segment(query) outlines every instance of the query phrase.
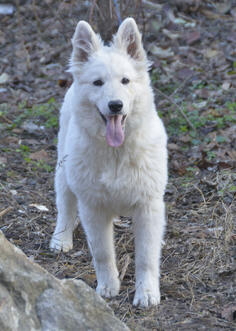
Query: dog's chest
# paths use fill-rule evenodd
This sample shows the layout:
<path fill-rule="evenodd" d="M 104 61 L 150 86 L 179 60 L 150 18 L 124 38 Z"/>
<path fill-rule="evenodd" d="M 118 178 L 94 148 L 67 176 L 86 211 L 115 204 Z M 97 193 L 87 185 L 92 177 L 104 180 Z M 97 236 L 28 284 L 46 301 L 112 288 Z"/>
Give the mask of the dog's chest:
<path fill-rule="evenodd" d="M 87 200 L 98 200 L 104 204 L 119 206 L 119 209 L 126 209 L 143 199 L 145 194 L 150 193 L 150 184 L 152 185 L 154 181 L 150 181 L 143 165 L 139 162 L 140 156 L 133 152 L 132 154 L 124 150 L 120 151 L 116 151 L 108 149 L 104 151 L 96 149 L 84 151 L 75 157 L 71 158 L 70 162 L 69 173 L 72 180 L 71 183 L 78 194 L 80 196 Z M 146 163 L 150 164 L 151 160 L 146 160 Z M 144 159 L 142 156 L 142 164 Z"/>

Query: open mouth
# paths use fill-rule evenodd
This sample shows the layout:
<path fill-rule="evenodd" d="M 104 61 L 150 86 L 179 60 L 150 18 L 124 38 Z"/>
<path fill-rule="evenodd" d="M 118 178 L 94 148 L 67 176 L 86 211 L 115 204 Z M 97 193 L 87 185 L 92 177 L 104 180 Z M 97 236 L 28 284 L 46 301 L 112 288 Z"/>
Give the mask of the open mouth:
<path fill-rule="evenodd" d="M 118 147 L 122 145 L 124 141 L 125 136 L 124 132 L 125 126 L 125 122 L 127 115 L 120 114 L 110 115 L 105 116 L 98 110 L 100 115 L 106 126 L 106 140 L 109 146 L 114 147 Z"/>
<path fill-rule="evenodd" d="M 99 113 L 101 117 L 105 124 L 107 124 L 107 117 L 110 117 L 121 116 L 120 114 L 118 115 L 112 115 L 105 117 L 99 110 Z M 127 115 L 122 115 L 121 123 L 122 127 L 125 123 L 125 122 Z"/>

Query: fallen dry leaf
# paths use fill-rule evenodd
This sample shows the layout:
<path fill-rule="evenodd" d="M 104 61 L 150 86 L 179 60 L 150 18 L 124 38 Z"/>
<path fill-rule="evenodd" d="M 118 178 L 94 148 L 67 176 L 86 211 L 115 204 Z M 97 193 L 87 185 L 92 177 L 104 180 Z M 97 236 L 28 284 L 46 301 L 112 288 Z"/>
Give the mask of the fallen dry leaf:
<path fill-rule="evenodd" d="M 168 145 L 168 149 L 171 150 L 176 150 L 174 151 L 180 150 L 180 148 L 177 144 L 173 143 L 169 143 Z"/>
<path fill-rule="evenodd" d="M 230 12 L 233 17 L 236 18 L 236 7 L 232 8 Z"/>
<path fill-rule="evenodd" d="M 228 150 L 227 153 L 232 160 L 236 160 L 236 151 L 234 150 Z"/>
<path fill-rule="evenodd" d="M 208 48 L 208 50 L 207 48 L 204 52 L 204 56 L 209 59 L 217 56 L 219 52 L 216 50 Z"/>
<path fill-rule="evenodd" d="M 212 19 L 219 19 L 220 15 L 216 13 L 215 13 L 212 11 L 205 9 L 201 9 L 201 13 L 207 17 L 207 18 Z"/>
<path fill-rule="evenodd" d="M 150 52 L 154 55 L 158 56 L 159 58 L 164 59 L 170 58 L 174 56 L 174 52 L 171 49 L 171 48 L 164 49 L 160 47 L 155 46 L 157 45 L 152 45 L 150 49 Z"/>
<path fill-rule="evenodd" d="M 184 80 L 188 79 L 192 76 L 194 75 L 194 71 L 188 68 L 183 68 L 177 71 L 177 76 L 180 80 Z"/>
<path fill-rule="evenodd" d="M 197 93 L 198 96 L 203 99 L 208 99 L 209 97 L 209 90 L 205 88 L 201 88 L 203 89 L 200 89 Z"/>
<path fill-rule="evenodd" d="M 49 210 L 46 206 L 34 203 L 29 205 L 30 207 L 34 207 L 40 211 L 49 211 Z"/>
<path fill-rule="evenodd" d="M 222 89 L 224 90 L 228 90 L 231 86 L 231 82 L 227 81 L 225 81 L 222 85 Z"/>
<path fill-rule="evenodd" d="M 7 164 L 7 158 L 5 157 L 1 157 L 0 155 L 0 165 L 4 165 Z"/>
<path fill-rule="evenodd" d="M 40 161 L 47 161 L 49 158 L 48 154 L 45 150 L 41 150 L 37 152 L 35 152 L 30 154 L 29 156 L 31 160 Z"/>
<path fill-rule="evenodd" d="M 230 10 L 232 6 L 232 1 L 221 1 L 223 2 L 217 3 L 215 4 L 217 11 L 221 14 L 227 14 Z"/>
<path fill-rule="evenodd" d="M 178 139 L 184 143 L 189 143 L 191 141 L 191 137 L 187 134 L 187 135 L 180 137 L 180 139 Z"/>
<path fill-rule="evenodd" d="M 172 32 L 166 29 L 164 29 L 163 28 L 162 33 L 172 40 L 175 40 L 179 38 L 180 36 L 179 34 L 175 33 Z"/>
<path fill-rule="evenodd" d="M 232 322 L 232 321 L 236 320 L 236 304 L 230 304 L 232 305 L 228 305 L 224 307 L 223 308 L 221 315 L 222 317 L 223 318 Z"/>
<path fill-rule="evenodd" d="M 0 84 L 4 84 L 8 82 L 10 80 L 10 76 L 6 73 L 2 73 L 0 76 Z"/>
<path fill-rule="evenodd" d="M 194 32 L 187 33 L 184 38 L 184 39 L 188 45 L 191 45 L 198 41 L 199 41 L 201 36 L 199 31 L 192 31 Z"/>

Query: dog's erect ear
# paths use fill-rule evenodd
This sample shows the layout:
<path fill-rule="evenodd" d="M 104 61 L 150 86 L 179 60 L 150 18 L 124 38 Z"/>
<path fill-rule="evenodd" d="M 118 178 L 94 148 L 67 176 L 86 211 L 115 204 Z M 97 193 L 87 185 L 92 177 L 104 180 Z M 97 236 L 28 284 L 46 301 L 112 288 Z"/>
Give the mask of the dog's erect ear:
<path fill-rule="evenodd" d="M 142 45 L 141 35 L 139 31 L 136 23 L 134 19 L 132 18 L 126 18 L 122 23 L 119 28 L 117 33 L 114 38 L 114 43 L 115 47 L 124 49 L 132 58 L 138 61 L 145 61 L 146 57 L 146 55 Z"/>
<path fill-rule="evenodd" d="M 77 25 L 74 35 L 72 39 L 73 50 L 72 55 L 72 63 L 82 62 L 86 62 L 91 54 L 96 51 L 100 48 L 102 43 L 101 42 L 100 38 L 95 33 L 87 22 L 83 21 L 80 21 Z"/>

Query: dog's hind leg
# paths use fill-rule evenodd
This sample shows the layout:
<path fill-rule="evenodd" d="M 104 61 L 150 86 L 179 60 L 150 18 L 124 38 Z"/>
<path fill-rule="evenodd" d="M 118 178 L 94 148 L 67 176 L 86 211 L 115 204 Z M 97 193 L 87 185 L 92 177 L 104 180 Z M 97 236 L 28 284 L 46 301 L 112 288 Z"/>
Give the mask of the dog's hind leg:
<path fill-rule="evenodd" d="M 75 227 L 76 223 L 77 211 L 77 200 L 75 195 L 71 191 L 67 184 L 66 179 L 64 173 L 64 169 L 58 169 L 56 173 L 55 183 L 56 193 L 56 201 L 58 213 L 57 222 L 56 227 L 51 240 L 50 245 L 50 249 L 56 251 L 61 251 L 66 252 L 73 248 L 73 231 Z"/>
<path fill-rule="evenodd" d="M 135 239 L 135 251 L 136 273 L 136 290 L 133 303 L 135 306 L 139 305 L 143 307 L 147 307 L 154 306 L 160 303 L 160 298 L 159 281 L 160 273 L 159 269 L 161 252 L 161 248 L 164 231 L 165 221 L 165 217 L 164 212 L 165 208 L 162 199 L 157 199 L 157 200 L 150 202 L 149 205 L 144 206 L 136 211 L 134 217 Z"/>
<path fill-rule="evenodd" d="M 115 296 L 119 293 L 120 283 L 118 276 L 118 272 L 115 259 L 115 253 L 113 239 L 113 227 L 112 216 L 107 213 L 101 208 L 95 209 L 89 208 L 81 204 L 79 206 L 81 222 L 86 233 L 89 247 L 93 258 L 93 262 L 95 267 L 97 279 L 97 286 L 96 290 L 98 294 L 107 298 Z"/>

